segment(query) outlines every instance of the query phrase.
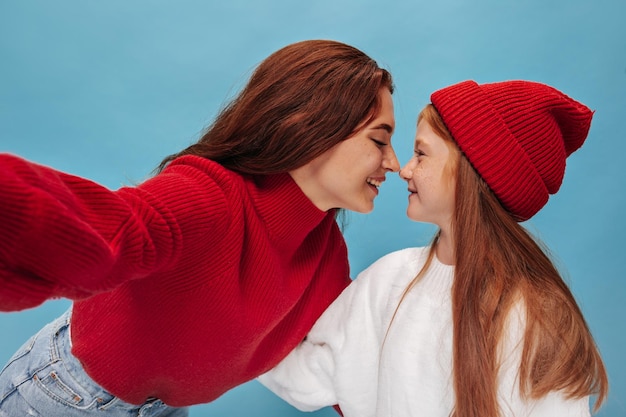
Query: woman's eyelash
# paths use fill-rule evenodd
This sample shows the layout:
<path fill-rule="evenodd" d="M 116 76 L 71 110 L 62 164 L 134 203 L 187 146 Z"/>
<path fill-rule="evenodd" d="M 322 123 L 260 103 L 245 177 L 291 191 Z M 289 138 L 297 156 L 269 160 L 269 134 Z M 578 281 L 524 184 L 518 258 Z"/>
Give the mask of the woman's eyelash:
<path fill-rule="evenodd" d="M 379 146 L 386 146 L 386 143 L 383 142 L 379 140 L 372 138 L 370 139 L 377 144 Z"/>

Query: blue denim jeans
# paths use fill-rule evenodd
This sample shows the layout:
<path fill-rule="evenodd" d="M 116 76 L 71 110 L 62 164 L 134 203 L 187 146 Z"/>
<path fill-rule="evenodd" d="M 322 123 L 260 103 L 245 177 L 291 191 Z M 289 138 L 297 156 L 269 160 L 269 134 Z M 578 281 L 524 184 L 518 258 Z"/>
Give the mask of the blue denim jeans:
<path fill-rule="evenodd" d="M 69 330 L 70 310 L 53 322 L 47 325 L 23 345 L 13 356 L 0 373 L 0 417 L 32 416 L 53 417 L 76 417 L 95 416 L 128 417 L 188 417 L 188 408 L 172 408 L 157 399 L 152 399 L 141 405 L 129 404 L 110 394 L 102 388 L 87 375 L 81 364 L 71 353 Z"/>

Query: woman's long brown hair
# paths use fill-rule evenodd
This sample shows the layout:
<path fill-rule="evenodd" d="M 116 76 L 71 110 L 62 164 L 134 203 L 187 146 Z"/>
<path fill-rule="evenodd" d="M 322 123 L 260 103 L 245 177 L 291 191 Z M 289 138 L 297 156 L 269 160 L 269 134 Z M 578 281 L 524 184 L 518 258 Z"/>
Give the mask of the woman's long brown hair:
<path fill-rule="evenodd" d="M 379 67 L 375 61 L 358 49 L 339 42 L 327 40 L 308 40 L 289 45 L 273 53 L 256 68 L 246 86 L 220 113 L 198 142 L 178 153 L 169 156 L 161 162 L 158 171 L 162 170 L 169 162 L 180 156 L 192 154 L 213 160 L 230 169 L 243 174 L 264 175 L 290 171 L 305 164 L 340 142 L 350 137 L 377 115 L 380 105 L 377 92 L 383 87 L 393 92 L 391 73 Z"/>
<path fill-rule="evenodd" d="M 598 409 L 606 398 L 608 391 L 608 379 L 600 354 L 581 312 L 571 292 L 548 256 L 535 239 L 502 206 L 468 161 L 459 151 L 454 169 L 456 173 L 455 210 L 452 225 L 454 238 L 455 276 L 452 291 L 453 315 L 453 359 L 455 399 L 454 417 L 495 417 L 501 415 L 497 400 L 498 351 L 507 317 L 516 302 L 522 300 L 526 313 L 526 326 L 520 370 L 520 392 L 529 399 L 538 399 L 553 391 L 561 391 L 569 398 L 579 398 L 589 395 L 597 395 L 594 411 Z M 418 118 L 429 123 L 435 132 L 449 143 L 455 143 L 442 120 L 432 105 L 427 105 Z M 438 239 L 434 238 L 430 260 Z M 428 267 L 427 264 L 418 275 L 418 279 Z"/>

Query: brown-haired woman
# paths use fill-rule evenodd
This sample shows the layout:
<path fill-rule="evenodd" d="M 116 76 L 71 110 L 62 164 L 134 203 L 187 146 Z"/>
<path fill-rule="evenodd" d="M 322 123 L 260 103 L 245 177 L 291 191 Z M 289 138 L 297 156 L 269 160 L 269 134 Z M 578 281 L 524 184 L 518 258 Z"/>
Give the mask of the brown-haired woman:
<path fill-rule="evenodd" d="M 400 170 L 391 142 L 394 125 L 391 75 L 363 52 L 337 41 L 313 40 L 288 45 L 262 61 L 238 96 L 228 104 L 197 143 L 163 161 L 156 175 L 137 186 L 111 191 L 95 183 L 8 155 L 0 155 L 0 310 L 18 310 L 33 307 L 53 297 L 65 297 L 75 300 L 70 311 L 44 328 L 12 357 L 0 375 L 0 415 L 85 416 L 105 411 L 112 416 L 187 416 L 186 406 L 212 401 L 231 388 L 252 379 L 274 366 L 304 338 L 317 318 L 350 281 L 345 243 L 335 219 L 338 208 L 368 213 L 387 173 Z"/>
<path fill-rule="evenodd" d="M 519 222 L 531 218 L 558 190 L 564 175 L 566 157 L 579 148 L 587 136 L 593 114 L 587 107 L 547 85 L 525 81 L 510 81 L 479 85 L 469 80 L 437 91 L 419 117 L 413 156 L 399 174 L 407 181 L 409 193 L 408 218 L 440 227 L 430 247 L 404 249 L 384 256 L 359 275 L 321 317 L 305 341 L 276 368 L 259 379 L 271 389 L 298 408 L 309 410 L 338 403 L 345 416 L 505 417 L 581 417 L 590 415 L 589 397 L 597 394 L 596 409 L 607 396 L 608 382 L 603 362 L 575 299 L 545 252 Z"/>

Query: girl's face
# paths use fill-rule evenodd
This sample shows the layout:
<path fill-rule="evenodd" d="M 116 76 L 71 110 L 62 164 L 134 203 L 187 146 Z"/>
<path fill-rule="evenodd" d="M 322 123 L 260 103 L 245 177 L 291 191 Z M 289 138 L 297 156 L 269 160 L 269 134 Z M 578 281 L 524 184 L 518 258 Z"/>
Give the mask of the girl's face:
<path fill-rule="evenodd" d="M 290 173 L 298 185 L 317 207 L 325 211 L 334 208 L 341 208 L 368 214 L 373 208 L 373 201 L 378 194 L 380 185 L 384 182 L 388 171 L 397 172 L 400 166 L 391 144 L 391 139 L 395 126 L 392 96 L 388 89 L 382 87 L 378 94 L 381 101 L 381 106 L 378 116 L 353 136 L 339 143 L 304 166 L 295 170 Z"/>
<path fill-rule="evenodd" d="M 400 176 L 408 182 L 409 199 L 407 215 L 412 220 L 436 224 L 443 231 L 450 230 L 451 221 L 454 209 L 455 178 L 453 174 L 452 151 L 452 146 L 434 132 L 428 122 L 422 120 L 418 125 L 414 145 L 414 153 L 412 157 L 400 172 Z"/>

